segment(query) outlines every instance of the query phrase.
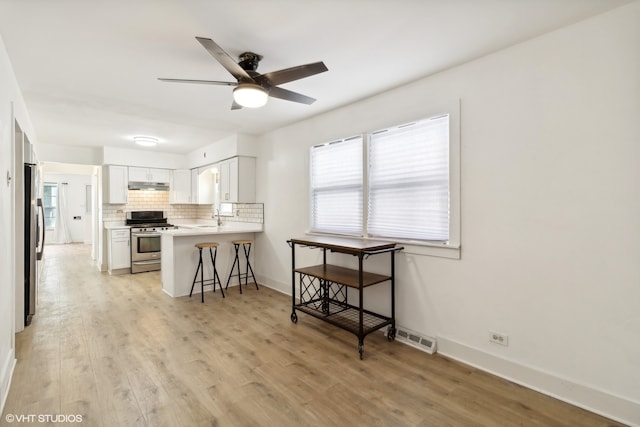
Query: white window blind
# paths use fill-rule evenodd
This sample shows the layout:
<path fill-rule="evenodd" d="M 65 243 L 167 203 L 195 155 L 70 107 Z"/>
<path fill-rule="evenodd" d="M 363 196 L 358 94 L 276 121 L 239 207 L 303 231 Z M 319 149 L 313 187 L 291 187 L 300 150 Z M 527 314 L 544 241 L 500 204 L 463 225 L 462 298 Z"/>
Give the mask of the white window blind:
<path fill-rule="evenodd" d="M 311 148 L 311 205 L 312 231 L 361 236 L 363 227 L 363 170 L 362 137 L 360 136 Z"/>
<path fill-rule="evenodd" d="M 449 241 L 449 115 L 444 115 L 374 133 L 371 137 L 369 145 L 368 208 L 368 236 L 378 237 L 430 241 Z"/>

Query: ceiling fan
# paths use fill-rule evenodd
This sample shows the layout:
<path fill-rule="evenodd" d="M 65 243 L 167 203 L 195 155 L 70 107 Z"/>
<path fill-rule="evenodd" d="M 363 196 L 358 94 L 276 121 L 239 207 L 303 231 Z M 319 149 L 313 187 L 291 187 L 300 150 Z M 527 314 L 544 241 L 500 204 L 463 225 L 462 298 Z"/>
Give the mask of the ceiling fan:
<path fill-rule="evenodd" d="M 269 96 L 281 99 L 311 105 L 316 99 L 279 87 L 279 85 L 314 75 L 328 70 L 323 62 L 317 62 L 293 67 L 263 74 L 256 72 L 261 56 L 252 52 L 245 52 L 239 55 L 239 62 L 237 62 L 210 38 L 195 37 L 198 41 L 237 81 L 233 82 L 186 79 L 157 78 L 161 81 L 187 83 L 234 86 L 233 95 L 234 99 L 231 109 L 235 110 L 243 107 L 256 108 L 265 105 Z"/>

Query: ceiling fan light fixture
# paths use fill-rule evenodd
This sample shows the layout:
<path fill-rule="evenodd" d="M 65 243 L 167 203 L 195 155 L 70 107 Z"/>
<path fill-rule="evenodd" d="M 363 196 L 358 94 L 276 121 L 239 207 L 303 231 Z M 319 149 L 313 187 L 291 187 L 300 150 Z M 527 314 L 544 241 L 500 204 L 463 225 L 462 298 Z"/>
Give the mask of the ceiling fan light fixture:
<path fill-rule="evenodd" d="M 233 90 L 233 96 L 236 103 L 244 107 L 251 108 L 258 108 L 266 105 L 268 97 L 267 91 L 261 85 L 250 83 L 242 83 Z"/>
<path fill-rule="evenodd" d="M 136 144 L 147 147 L 152 147 L 158 144 L 158 139 L 154 137 L 144 136 L 134 136 L 133 139 Z"/>

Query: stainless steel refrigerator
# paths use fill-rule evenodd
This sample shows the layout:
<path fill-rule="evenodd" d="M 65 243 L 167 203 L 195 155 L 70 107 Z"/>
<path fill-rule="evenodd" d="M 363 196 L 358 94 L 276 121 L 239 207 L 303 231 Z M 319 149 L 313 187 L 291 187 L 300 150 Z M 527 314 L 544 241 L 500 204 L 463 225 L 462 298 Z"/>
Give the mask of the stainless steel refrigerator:
<path fill-rule="evenodd" d="M 24 200 L 25 204 L 24 209 L 24 283 L 24 315 L 25 313 L 24 325 L 28 326 L 31 322 L 36 310 L 37 287 L 38 283 L 37 270 L 37 261 L 42 259 L 43 254 L 45 237 L 44 214 L 42 199 L 38 197 L 37 166 L 33 164 L 24 164 L 24 183 L 25 195 Z"/>

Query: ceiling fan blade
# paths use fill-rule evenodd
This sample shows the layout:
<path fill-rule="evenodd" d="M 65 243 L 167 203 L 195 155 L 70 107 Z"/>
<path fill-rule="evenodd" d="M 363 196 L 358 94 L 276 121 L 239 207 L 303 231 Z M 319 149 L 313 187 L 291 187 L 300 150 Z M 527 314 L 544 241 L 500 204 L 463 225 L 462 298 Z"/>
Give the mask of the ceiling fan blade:
<path fill-rule="evenodd" d="M 236 110 L 244 108 L 234 100 L 231 107 L 231 110 Z"/>
<path fill-rule="evenodd" d="M 208 38 L 196 37 L 196 38 L 209 53 L 228 71 L 238 80 L 252 82 L 254 81 L 252 77 L 230 56 L 218 45 L 213 40 Z"/>
<path fill-rule="evenodd" d="M 328 69 L 323 62 L 315 62 L 317 63 L 312 63 L 263 74 L 255 79 L 263 82 L 265 78 L 267 82 L 274 86 L 300 79 L 327 71 Z"/>
<path fill-rule="evenodd" d="M 202 84 L 219 85 L 232 86 L 236 86 L 239 84 L 236 82 L 230 82 L 214 81 L 204 80 L 182 79 L 162 78 L 158 78 L 158 80 L 168 82 L 189 83 Z"/>
<path fill-rule="evenodd" d="M 301 103 L 309 105 L 316 101 L 316 99 L 307 96 L 275 86 L 270 88 L 269 92 L 269 96 L 285 100 Z"/>

